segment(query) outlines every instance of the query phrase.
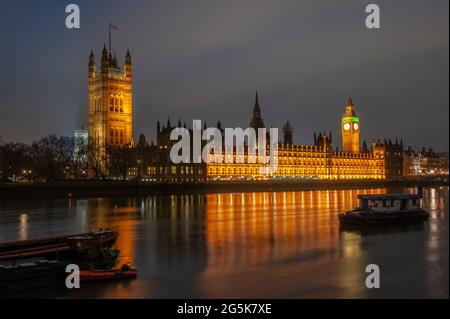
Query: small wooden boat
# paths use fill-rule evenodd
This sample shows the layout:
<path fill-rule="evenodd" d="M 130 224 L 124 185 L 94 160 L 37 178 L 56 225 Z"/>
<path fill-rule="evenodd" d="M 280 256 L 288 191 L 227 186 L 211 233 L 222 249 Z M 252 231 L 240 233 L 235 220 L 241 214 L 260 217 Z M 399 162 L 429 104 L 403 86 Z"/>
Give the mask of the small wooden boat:
<path fill-rule="evenodd" d="M 338 215 L 341 226 L 357 226 L 396 225 L 424 221 L 429 218 L 429 213 L 422 208 L 422 194 L 383 194 L 381 195 L 358 195 L 361 204 L 359 208 Z"/>
<path fill-rule="evenodd" d="M 80 281 L 84 282 L 89 281 L 103 281 L 107 280 L 130 279 L 135 279 L 137 276 L 137 270 L 133 269 L 127 265 L 123 265 L 120 270 L 107 269 L 103 270 L 90 270 L 80 271 Z"/>

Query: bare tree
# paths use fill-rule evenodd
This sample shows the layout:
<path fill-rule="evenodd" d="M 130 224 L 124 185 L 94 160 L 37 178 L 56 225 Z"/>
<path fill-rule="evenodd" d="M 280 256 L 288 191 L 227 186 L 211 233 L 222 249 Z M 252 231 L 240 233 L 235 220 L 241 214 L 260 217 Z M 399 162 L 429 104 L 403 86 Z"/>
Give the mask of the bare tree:
<path fill-rule="evenodd" d="M 106 177 L 106 172 L 107 154 L 105 146 L 101 143 L 95 141 L 95 140 L 91 140 L 88 144 L 86 149 L 87 155 L 88 166 L 92 176 L 96 179 L 102 178 Z"/>
<path fill-rule="evenodd" d="M 52 181 L 65 179 L 70 169 L 71 160 L 73 156 L 73 150 L 74 146 L 72 138 L 64 137 L 58 137 L 53 134 L 49 136 L 41 138 L 39 141 L 33 142 L 30 149 L 34 173 L 39 177 L 47 181 Z"/>
<path fill-rule="evenodd" d="M 29 179 L 29 167 L 26 166 L 30 164 L 29 157 L 29 149 L 25 144 L 21 143 L 9 143 L 3 144 L 3 142 L 0 146 L 0 180 L 5 182 L 10 181 L 17 181 L 20 176 L 27 176 Z"/>

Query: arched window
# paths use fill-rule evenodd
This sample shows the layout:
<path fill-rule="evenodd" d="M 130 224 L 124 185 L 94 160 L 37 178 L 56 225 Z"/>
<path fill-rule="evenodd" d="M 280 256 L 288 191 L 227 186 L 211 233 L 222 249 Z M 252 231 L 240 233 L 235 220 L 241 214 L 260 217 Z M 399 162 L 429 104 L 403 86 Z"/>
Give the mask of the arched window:
<path fill-rule="evenodd" d="M 112 129 L 110 129 L 110 143 L 114 144 L 114 130 Z"/>

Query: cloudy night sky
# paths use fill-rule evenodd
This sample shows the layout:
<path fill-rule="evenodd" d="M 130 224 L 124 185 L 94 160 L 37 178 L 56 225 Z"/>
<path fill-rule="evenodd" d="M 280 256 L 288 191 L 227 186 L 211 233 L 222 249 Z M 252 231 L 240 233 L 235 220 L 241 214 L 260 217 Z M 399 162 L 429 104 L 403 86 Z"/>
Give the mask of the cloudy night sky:
<path fill-rule="evenodd" d="M 202 119 L 212 126 L 219 118 L 226 127 L 247 127 L 251 116 L 255 90 L 259 91 L 262 114 L 267 125 L 281 128 L 287 119 L 294 125 L 294 142 L 311 144 L 314 131 L 332 131 L 336 144 L 340 142 L 340 121 L 350 92 L 361 120 L 362 138 L 370 141 L 379 137 L 403 138 L 405 145 L 433 147 L 443 151 L 448 151 L 449 113 L 449 5 L 447 0 L 395 1 L 267 0 L 121 1 L 116 0 L 74 1 L 81 8 L 81 30 L 68 30 L 65 26 L 65 8 L 69 1 L 3 1 L 0 16 L 0 35 L 3 43 L 0 58 L 1 78 L 0 135 L 4 141 L 18 141 L 29 142 L 47 134 L 71 135 L 76 127 L 87 124 L 87 67 L 89 51 L 93 49 L 99 67 L 101 50 L 108 37 L 108 22 L 112 21 L 120 29 L 113 33 L 113 48 L 123 65 L 126 49 L 130 47 L 134 68 L 134 136 L 144 133 L 149 140 L 155 138 L 156 120 L 167 121 Z M 375 3 L 381 7 L 381 30 L 365 28 L 365 5 Z"/>

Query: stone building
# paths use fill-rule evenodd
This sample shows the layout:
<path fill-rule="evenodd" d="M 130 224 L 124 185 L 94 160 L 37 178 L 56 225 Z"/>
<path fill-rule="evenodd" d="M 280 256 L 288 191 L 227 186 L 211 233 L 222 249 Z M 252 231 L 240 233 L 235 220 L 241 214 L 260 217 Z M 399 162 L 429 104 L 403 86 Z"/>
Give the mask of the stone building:
<path fill-rule="evenodd" d="M 284 141 L 278 145 L 278 168 L 272 175 L 266 175 L 265 165 L 254 160 L 246 153 L 244 157 L 244 163 L 238 163 L 235 155 L 232 163 L 212 163 L 207 165 L 207 179 L 211 180 L 224 179 L 244 179 L 248 180 L 267 179 L 386 179 L 385 160 L 385 145 L 377 142 L 370 150 L 365 143 L 365 149 L 360 149 L 359 140 L 359 118 L 354 110 L 353 100 L 350 98 L 346 106 L 346 111 L 342 120 L 342 132 L 343 142 L 342 151 L 333 148 L 331 133 L 315 135 L 313 145 L 293 144 L 293 129 L 289 121 L 284 128 Z M 252 128 L 260 127 L 264 124 L 260 107 L 258 96 L 256 97 L 253 116 L 250 122 Z"/>
<path fill-rule="evenodd" d="M 89 143 L 97 145 L 105 150 L 109 146 L 118 147 L 133 145 L 133 131 L 132 114 L 133 110 L 132 95 L 132 62 L 130 52 L 127 50 L 123 70 L 119 65 L 117 57 L 103 47 L 100 69 L 96 67 L 94 52 L 91 51 L 89 58 L 88 71 L 88 129 Z"/>

